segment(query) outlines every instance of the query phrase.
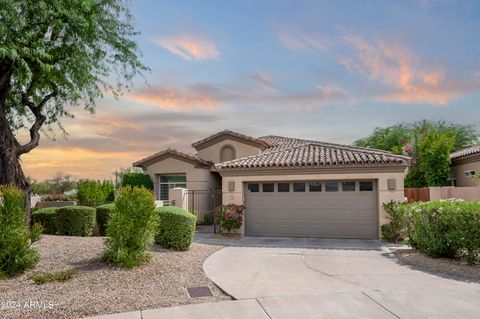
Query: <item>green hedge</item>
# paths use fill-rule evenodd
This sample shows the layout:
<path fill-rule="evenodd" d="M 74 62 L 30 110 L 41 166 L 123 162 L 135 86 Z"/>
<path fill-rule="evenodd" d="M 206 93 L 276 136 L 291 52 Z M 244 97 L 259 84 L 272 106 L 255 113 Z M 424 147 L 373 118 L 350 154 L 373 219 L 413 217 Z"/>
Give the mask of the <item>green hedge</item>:
<path fill-rule="evenodd" d="M 167 207 L 161 207 L 156 209 L 156 211 L 159 215 L 160 220 L 157 234 L 155 237 L 155 242 L 165 248 L 176 250 L 187 250 L 191 244 L 193 239 L 197 219 L 196 216 L 178 207 L 169 206 Z"/>
<path fill-rule="evenodd" d="M 432 257 L 465 258 L 470 264 L 479 261 L 480 247 L 480 202 L 476 201 L 457 201 L 449 200 L 447 201 L 436 201 L 424 203 L 417 203 L 408 205 L 409 227 L 409 231 L 410 243 L 412 247 L 419 250 Z"/>
<path fill-rule="evenodd" d="M 32 225 L 38 223 L 42 225 L 43 229 L 43 233 L 47 234 L 51 234 L 55 235 L 57 232 L 57 228 L 56 209 L 58 208 L 52 207 L 47 208 L 41 208 L 34 211 L 31 216 L 32 221 Z"/>
<path fill-rule="evenodd" d="M 113 203 L 111 204 L 107 204 L 99 206 L 96 209 L 96 220 L 100 235 L 105 237 L 106 233 L 106 229 L 111 215 L 115 210 L 115 204 Z"/>
<path fill-rule="evenodd" d="M 83 206 L 69 206 L 56 209 L 57 230 L 59 235 L 84 236 L 91 236 L 95 225 L 96 220 L 95 215 L 95 208 Z"/>
<path fill-rule="evenodd" d="M 122 177 L 121 186 L 123 187 L 127 186 L 138 187 L 142 187 L 142 186 L 150 190 L 153 190 L 153 183 L 149 175 L 148 175 L 141 173 L 125 173 Z"/>
<path fill-rule="evenodd" d="M 384 205 L 386 212 L 392 219 L 390 224 L 382 225 L 382 235 L 385 240 L 396 241 L 406 238 L 412 247 L 432 257 L 437 258 L 441 257 L 465 259 L 470 263 L 480 262 L 480 201 L 447 200 L 445 201 L 434 201 L 430 202 L 405 204 L 401 203 L 390 203 Z"/>

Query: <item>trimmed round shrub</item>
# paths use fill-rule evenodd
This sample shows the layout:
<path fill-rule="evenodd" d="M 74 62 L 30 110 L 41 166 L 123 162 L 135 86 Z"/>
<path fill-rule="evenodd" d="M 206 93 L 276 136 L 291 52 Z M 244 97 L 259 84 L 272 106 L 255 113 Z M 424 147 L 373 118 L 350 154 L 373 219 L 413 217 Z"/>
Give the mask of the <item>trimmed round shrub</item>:
<path fill-rule="evenodd" d="M 119 192 L 115 205 L 115 209 L 110 217 L 107 227 L 107 237 L 106 244 L 107 248 L 103 256 L 104 261 L 111 262 L 123 267 L 135 267 L 150 259 L 151 255 L 148 251 L 153 244 L 155 231 L 157 227 L 158 218 L 155 212 L 155 203 L 153 193 L 144 188 L 133 187 L 124 187 Z"/>
<path fill-rule="evenodd" d="M 160 220 L 157 234 L 155 237 L 155 242 L 164 248 L 183 251 L 188 250 L 192 242 L 195 230 L 197 218 L 196 216 L 180 208 L 171 206 L 161 207 L 156 209 Z"/>
<path fill-rule="evenodd" d="M 31 215 L 31 219 L 32 225 L 36 223 L 42 225 L 43 229 L 43 233 L 48 234 L 56 234 L 57 232 L 56 207 L 50 207 L 48 208 L 43 208 L 35 210 Z"/>
<path fill-rule="evenodd" d="M 96 220 L 95 208 L 83 206 L 68 206 L 66 207 L 58 208 L 56 211 L 57 231 L 59 235 L 80 236 L 90 236 L 92 235 Z"/>
<path fill-rule="evenodd" d="M 21 190 L 13 186 L 2 186 L 0 189 L 0 279 L 6 276 L 12 276 L 20 274 L 26 270 L 34 267 L 39 259 L 38 252 L 30 247 L 31 243 L 39 238 L 34 238 L 25 223 L 24 219 L 25 207 L 24 195 Z"/>
<path fill-rule="evenodd" d="M 126 173 L 122 176 L 122 180 L 121 183 L 122 187 L 128 186 L 137 187 L 142 187 L 142 186 L 150 190 L 153 190 L 153 183 L 149 175 L 148 175 L 141 173 L 137 173 L 133 172 L 131 173 Z"/>
<path fill-rule="evenodd" d="M 113 204 L 107 204 L 96 207 L 96 222 L 101 236 L 105 236 L 108 223 L 108 222 L 110 218 L 115 209 L 115 204 L 111 203 Z"/>

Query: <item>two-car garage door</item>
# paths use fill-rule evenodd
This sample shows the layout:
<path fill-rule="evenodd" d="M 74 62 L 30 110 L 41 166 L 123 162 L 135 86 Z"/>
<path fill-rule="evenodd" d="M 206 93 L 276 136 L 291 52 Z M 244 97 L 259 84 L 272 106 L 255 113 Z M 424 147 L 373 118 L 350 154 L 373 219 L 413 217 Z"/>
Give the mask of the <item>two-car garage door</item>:
<path fill-rule="evenodd" d="M 344 238 L 363 238 L 367 239 L 378 238 L 378 216 L 376 182 L 367 180 L 359 181 L 309 181 L 287 182 L 258 182 L 246 184 L 246 214 L 245 219 L 246 235 L 255 236 L 282 236 L 305 237 Z"/>

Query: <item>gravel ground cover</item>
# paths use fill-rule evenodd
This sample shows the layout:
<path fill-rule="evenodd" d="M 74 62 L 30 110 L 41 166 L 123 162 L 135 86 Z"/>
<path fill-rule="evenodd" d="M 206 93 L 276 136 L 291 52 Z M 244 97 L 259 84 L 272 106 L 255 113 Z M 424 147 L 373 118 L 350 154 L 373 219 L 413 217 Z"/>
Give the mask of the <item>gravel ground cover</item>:
<path fill-rule="evenodd" d="M 476 282 L 480 282 L 480 265 L 470 265 L 463 261 L 444 258 L 435 259 L 427 256 L 413 249 L 401 249 L 393 250 L 392 250 L 401 263 L 416 269 L 449 278 L 460 280 Z"/>
<path fill-rule="evenodd" d="M 95 315 L 157 308 L 196 303 L 220 301 L 231 299 L 223 293 L 204 275 L 202 265 L 204 260 L 213 253 L 224 247 L 193 243 L 189 251 L 183 252 L 168 251 L 155 245 L 152 252 L 154 256 L 150 262 L 135 269 L 124 269 L 103 263 L 101 257 L 104 248 L 103 237 L 75 237 L 43 235 L 40 241 L 34 244 L 42 257 L 36 268 L 20 276 L 0 281 L 0 318 L 78 318 Z M 64 282 L 55 282 L 37 285 L 31 280 L 32 274 L 40 272 L 57 272 L 73 268 L 79 270 L 74 277 Z M 187 287 L 209 286 L 213 293 L 214 297 L 190 298 L 187 292 Z"/>

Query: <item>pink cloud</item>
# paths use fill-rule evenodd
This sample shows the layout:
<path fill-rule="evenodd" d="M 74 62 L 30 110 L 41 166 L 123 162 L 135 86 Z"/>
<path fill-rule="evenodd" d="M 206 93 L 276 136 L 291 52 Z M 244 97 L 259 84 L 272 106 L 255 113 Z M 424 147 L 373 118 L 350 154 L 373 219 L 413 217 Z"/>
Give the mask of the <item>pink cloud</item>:
<path fill-rule="evenodd" d="M 196 37 L 189 35 L 182 35 L 184 36 L 172 37 L 158 37 L 151 40 L 153 43 L 162 47 L 172 53 L 186 60 L 207 60 L 219 58 L 220 53 L 214 43 L 206 38 Z"/>
<path fill-rule="evenodd" d="M 348 69 L 364 76 L 370 80 L 380 82 L 390 88 L 390 92 L 378 94 L 376 98 L 380 100 L 401 103 L 422 103 L 440 105 L 445 105 L 460 94 L 472 89 L 473 85 L 470 81 L 459 81 L 446 76 L 445 67 L 427 68 L 419 60 L 409 49 L 396 43 L 391 43 L 383 41 L 370 42 L 357 35 L 350 34 L 343 37 L 346 44 L 353 49 L 354 55 L 338 59 L 339 63 Z"/>
<path fill-rule="evenodd" d="M 138 102 L 153 105 L 158 107 L 161 109 L 179 112 L 196 110 L 207 111 L 213 111 L 218 109 L 218 102 L 215 96 L 211 95 L 207 90 L 202 90 L 201 86 L 190 92 L 185 93 L 176 89 L 158 87 L 160 88 L 149 88 L 126 96 L 126 98 Z"/>

